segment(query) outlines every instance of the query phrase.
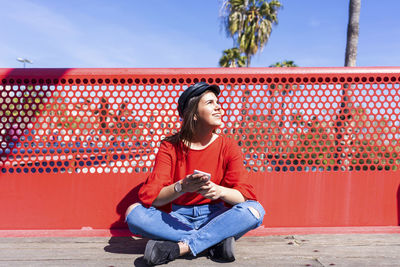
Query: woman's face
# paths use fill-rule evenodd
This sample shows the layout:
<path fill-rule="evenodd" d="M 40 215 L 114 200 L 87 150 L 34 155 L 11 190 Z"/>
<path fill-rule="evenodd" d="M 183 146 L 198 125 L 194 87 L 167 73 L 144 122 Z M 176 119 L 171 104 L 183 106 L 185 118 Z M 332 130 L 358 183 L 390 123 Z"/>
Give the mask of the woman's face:
<path fill-rule="evenodd" d="M 222 125 L 222 118 L 223 112 L 219 103 L 217 96 L 212 92 L 206 92 L 201 98 L 198 105 L 197 115 L 198 113 L 197 119 L 199 123 L 209 126 L 213 126 L 218 127 Z"/>

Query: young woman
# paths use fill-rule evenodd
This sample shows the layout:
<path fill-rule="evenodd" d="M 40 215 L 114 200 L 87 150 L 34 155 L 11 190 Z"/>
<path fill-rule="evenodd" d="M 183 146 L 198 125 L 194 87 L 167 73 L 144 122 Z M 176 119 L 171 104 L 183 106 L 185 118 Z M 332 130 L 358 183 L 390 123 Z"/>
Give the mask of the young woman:
<path fill-rule="evenodd" d="M 234 261 L 234 241 L 250 230 L 261 225 L 265 212 L 263 208 L 256 200 L 253 187 L 247 181 L 248 174 L 244 167 L 242 155 L 236 142 L 222 135 L 215 134 L 215 130 L 222 125 L 222 110 L 217 97 L 221 91 L 218 86 L 201 82 L 188 87 L 178 99 L 178 111 L 183 120 L 181 129 L 178 133 L 165 139 L 161 144 L 158 152 L 153 170 L 139 192 L 140 203 L 135 203 L 127 209 L 126 218 L 130 231 L 135 234 L 150 238 L 145 248 L 144 259 L 148 265 L 156 265 L 166 263 L 186 254 L 190 253 L 194 256 L 207 249 L 211 258 L 222 261 Z M 172 203 L 172 211 L 168 213 L 156 209 Z"/>

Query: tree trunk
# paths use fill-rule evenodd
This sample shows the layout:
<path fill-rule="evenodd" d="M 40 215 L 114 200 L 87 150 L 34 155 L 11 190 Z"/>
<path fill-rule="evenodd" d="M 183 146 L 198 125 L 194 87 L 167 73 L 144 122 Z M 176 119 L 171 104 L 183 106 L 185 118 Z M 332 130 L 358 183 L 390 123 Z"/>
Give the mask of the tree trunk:
<path fill-rule="evenodd" d="M 249 67 L 250 65 L 251 59 L 251 55 L 250 54 L 246 54 L 246 67 Z"/>
<path fill-rule="evenodd" d="M 347 32 L 347 39 L 345 59 L 345 66 L 356 66 L 357 48 L 358 44 L 359 30 L 359 23 L 361 3 L 361 0 L 349 0 L 349 18 Z"/>

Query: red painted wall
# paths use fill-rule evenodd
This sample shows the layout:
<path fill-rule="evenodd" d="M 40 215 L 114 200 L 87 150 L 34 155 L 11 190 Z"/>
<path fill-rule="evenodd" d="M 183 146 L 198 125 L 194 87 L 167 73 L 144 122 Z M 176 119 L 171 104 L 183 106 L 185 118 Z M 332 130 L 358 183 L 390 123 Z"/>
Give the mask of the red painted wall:
<path fill-rule="evenodd" d="M 399 208 L 400 202 L 399 193 L 400 177 L 397 172 L 385 173 L 385 177 L 381 177 L 382 173 L 377 172 L 369 175 L 362 173 L 303 173 L 294 175 L 289 173 L 252 175 L 252 181 L 261 202 L 267 211 L 264 221 L 264 227 L 354 226 L 390 226 L 399 225 Z M 127 174 L 109 175 L 98 175 L 94 174 L 76 175 L 61 174 L 55 175 L 26 175 L 14 174 L 0 176 L 0 208 L 2 215 L 0 222 L 0 229 L 80 229 L 84 227 L 91 227 L 95 229 L 121 228 L 126 227 L 123 221 L 123 215 L 127 207 L 136 201 L 137 188 L 144 179 Z"/>

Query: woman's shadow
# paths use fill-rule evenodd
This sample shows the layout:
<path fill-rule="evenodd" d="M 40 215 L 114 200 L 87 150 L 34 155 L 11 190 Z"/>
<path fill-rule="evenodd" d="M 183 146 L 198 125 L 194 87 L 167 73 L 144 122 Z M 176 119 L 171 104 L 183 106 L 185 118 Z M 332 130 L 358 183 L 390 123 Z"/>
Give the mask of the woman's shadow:
<path fill-rule="evenodd" d="M 132 236 L 128 229 L 127 225 L 125 222 L 125 213 L 128 207 L 132 204 L 138 202 L 138 192 L 143 183 L 141 183 L 128 192 L 126 196 L 121 200 L 117 206 L 116 210 L 120 218 L 116 221 L 110 226 L 110 230 L 112 237 L 109 239 L 108 244 L 104 249 L 105 251 L 110 253 L 125 254 L 143 254 L 148 239 L 141 238 Z"/>
<path fill-rule="evenodd" d="M 126 196 L 121 200 L 117 206 L 116 210 L 120 218 L 116 221 L 110 226 L 110 230 L 112 237 L 109 239 L 108 244 L 103 250 L 109 253 L 140 255 L 144 254 L 145 247 L 148 239 L 137 237 L 135 237 L 130 233 L 126 223 L 125 222 L 125 213 L 128 207 L 132 204 L 138 202 L 138 193 L 143 183 L 141 183 L 128 192 Z M 147 266 L 144 261 L 142 256 L 139 257 L 134 260 L 134 266 Z"/>
<path fill-rule="evenodd" d="M 144 254 L 145 247 L 148 239 L 132 237 L 133 236 L 112 236 L 108 242 L 108 245 L 104 249 L 105 251 L 111 253 L 124 254 L 141 255 L 134 259 L 134 266 L 147 266 L 144 260 L 142 255 Z"/>

